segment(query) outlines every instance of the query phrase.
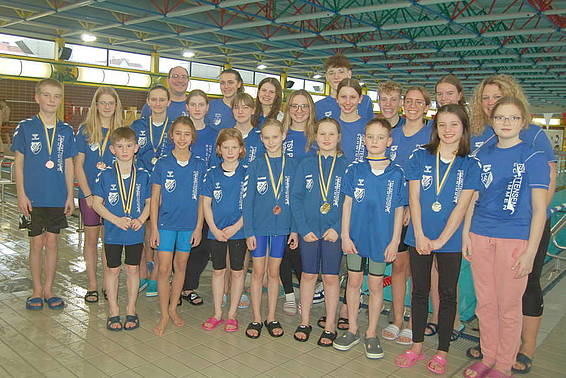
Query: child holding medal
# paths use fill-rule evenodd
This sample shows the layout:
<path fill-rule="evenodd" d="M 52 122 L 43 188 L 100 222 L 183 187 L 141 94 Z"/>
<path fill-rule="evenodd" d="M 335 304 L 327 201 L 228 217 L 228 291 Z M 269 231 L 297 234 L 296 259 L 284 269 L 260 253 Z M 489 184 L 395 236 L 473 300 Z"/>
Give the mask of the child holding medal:
<path fill-rule="evenodd" d="M 52 288 L 56 272 L 58 235 L 61 229 L 68 227 L 66 217 L 71 215 L 74 209 L 73 190 L 73 158 L 76 154 L 74 137 L 72 127 L 66 123 L 57 119 L 57 111 L 63 99 L 63 85 L 54 79 L 46 79 L 38 82 L 35 89 L 35 100 L 39 106 L 39 115 L 20 122 L 15 130 L 11 150 L 15 152 L 15 173 L 18 207 L 21 213 L 28 218 L 31 214 L 31 223 L 28 234 L 30 238 L 30 253 L 29 257 L 33 289 L 32 295 L 26 299 L 26 309 L 31 310 L 41 310 L 45 301 L 50 309 L 62 309 L 65 305 L 63 299 L 53 295 Z M 45 277 L 42 283 L 42 269 Z M 45 259 L 43 259 L 43 249 L 45 249 Z"/>
<path fill-rule="evenodd" d="M 339 298 L 339 275 L 342 256 L 340 238 L 342 206 L 344 196 L 340 192 L 346 166 L 346 161 L 339 147 L 340 137 L 340 125 L 335 119 L 324 118 L 315 124 L 314 129 L 318 151 L 316 155 L 306 157 L 299 163 L 291 197 L 291 208 L 300 237 L 299 241 L 302 269 L 300 290 L 301 294 L 301 322 L 294 334 L 295 341 L 306 342 L 309 338 L 312 328 L 310 324 L 310 312 L 318 274 L 321 273 L 325 292 L 326 321 L 324 329 L 318 341 L 319 346 L 331 346 L 336 336 L 336 314 Z"/>
<path fill-rule="evenodd" d="M 161 318 L 158 324 L 154 327 L 153 332 L 159 336 L 163 335 L 170 318 L 177 327 L 182 327 L 185 323 L 183 319 L 179 317 L 176 310 L 184 281 L 187 262 L 192 247 L 199 245 L 202 237 L 203 217 L 202 208 L 200 204 L 200 196 L 203 178 L 206 171 L 206 162 L 191 153 L 190 146 L 196 139 L 196 131 L 190 118 L 186 116 L 180 116 L 174 121 L 171 127 L 171 137 L 175 146 L 170 154 L 159 159 L 151 176 L 152 187 L 151 204 L 151 234 L 150 239 L 151 247 L 158 251 L 158 284 Z M 173 277 L 170 284 L 172 268 L 174 268 Z"/>
<path fill-rule="evenodd" d="M 75 158 L 75 172 L 79 187 L 79 206 L 85 230 L 84 247 L 83 253 L 85 261 L 88 282 L 87 291 L 84 297 L 86 303 L 93 303 L 98 302 L 99 296 L 96 274 L 98 257 L 97 246 L 102 224 L 100 216 L 93 210 L 93 198 L 92 190 L 97 174 L 108 166 L 112 165 L 114 157 L 109 148 L 109 137 L 116 128 L 123 126 L 123 112 L 121 102 L 115 89 L 108 87 L 99 87 L 94 94 L 85 122 L 79 129 L 76 135 L 76 142 L 78 154 Z M 103 265 L 106 266 L 105 256 L 103 253 Z"/>
<path fill-rule="evenodd" d="M 143 249 L 144 231 L 144 224 L 149 215 L 149 203 L 150 199 L 149 182 L 149 173 L 142 168 L 138 168 L 134 162 L 134 155 L 139 147 L 136 142 L 136 136 L 133 130 L 127 127 L 119 127 L 110 136 L 110 150 L 116 157 L 115 163 L 100 171 L 94 185 L 94 209 L 104 220 L 104 245 L 108 270 L 105 275 L 105 286 L 108 298 L 108 310 L 109 314 L 106 326 L 109 331 L 133 330 L 139 327 L 140 323 L 136 310 L 136 304 L 139 282 L 139 266 Z M 122 262 L 122 253 L 124 249 L 127 278 L 127 297 L 126 318 L 124 324 L 121 323 L 119 307 L 117 299 L 119 278 Z"/>
<path fill-rule="evenodd" d="M 267 152 L 254 160 L 250 166 L 246 177 L 243 208 L 244 231 L 248 248 L 251 252 L 253 260 L 253 270 L 250 290 L 253 310 L 253 320 L 247 327 L 246 336 L 254 339 L 260 336 L 262 327 L 261 306 L 262 287 L 267 257 L 268 283 L 268 311 L 267 318 L 264 323 L 272 337 L 281 337 L 284 332 L 280 323 L 275 320 L 275 315 L 279 286 L 279 268 L 285 249 L 285 244 L 289 244 L 292 249 L 296 248 L 298 235 L 292 229 L 292 221 L 290 205 L 290 192 L 293 178 L 296 168 L 295 160 L 287 157 L 282 151 L 282 145 L 285 138 L 285 133 L 281 122 L 269 118 L 262 127 L 261 138 Z M 269 257 L 266 256 L 269 248 Z"/>
<path fill-rule="evenodd" d="M 413 333 L 412 338 L 413 346 L 395 359 L 396 366 L 406 368 L 411 367 L 424 358 L 423 344 L 427 319 L 432 265 L 435 258 L 437 263 L 440 300 L 438 320 L 438 346 L 437 351 L 427 364 L 427 370 L 437 374 L 445 373 L 452 331 L 457 309 L 457 284 L 460 270 L 462 241 L 462 222 L 477 185 L 480 169 L 478 160 L 468 156 L 470 128 L 467 113 L 463 105 L 449 104 L 438 109 L 432 131 L 431 140 L 429 144 L 417 148 L 410 157 L 406 167 L 407 177 L 409 181 L 409 205 L 412 220 L 406 235 L 405 242 L 409 247 L 410 266 L 412 279 L 412 297 L 411 306 Z"/>
<path fill-rule="evenodd" d="M 406 183 L 403 171 L 399 166 L 390 162 L 384 153 L 391 142 L 391 126 L 388 121 L 382 118 L 375 118 L 366 125 L 364 141 L 367 154 L 365 160 L 352 163 L 346 170 L 342 191 L 345 196 L 343 208 L 341 233 L 342 249 L 347 255 L 348 279 L 346 294 L 349 318 L 349 330 L 335 339 L 333 345 L 336 350 L 347 351 L 360 342 L 360 338 L 357 320 L 360 300 L 360 291 L 365 272 L 368 272 L 368 285 L 370 292 L 368 307 L 369 321 L 364 340 L 364 349 L 367 358 L 374 359 L 382 358 L 384 354 L 376 330 L 383 301 L 383 279 L 386 263 L 395 260 L 401 234 L 403 208 L 406 204 Z"/>

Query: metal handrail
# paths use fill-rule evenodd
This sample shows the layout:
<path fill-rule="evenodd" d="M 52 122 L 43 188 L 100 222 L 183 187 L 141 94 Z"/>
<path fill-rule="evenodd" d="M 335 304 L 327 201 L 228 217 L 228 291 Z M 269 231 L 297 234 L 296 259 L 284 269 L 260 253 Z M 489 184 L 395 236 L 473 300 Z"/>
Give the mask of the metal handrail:
<path fill-rule="evenodd" d="M 551 238 L 553 243 L 561 252 L 566 250 L 566 246 L 562 246 L 557 242 L 556 238 L 559 233 L 566 225 L 566 213 L 560 219 L 551 229 Z M 556 254 L 552 254 L 548 249 L 546 255 L 558 260 L 562 260 L 566 261 L 566 256 L 560 256 Z M 555 207 L 551 210 L 551 214 L 565 210 L 566 210 L 566 203 Z"/>

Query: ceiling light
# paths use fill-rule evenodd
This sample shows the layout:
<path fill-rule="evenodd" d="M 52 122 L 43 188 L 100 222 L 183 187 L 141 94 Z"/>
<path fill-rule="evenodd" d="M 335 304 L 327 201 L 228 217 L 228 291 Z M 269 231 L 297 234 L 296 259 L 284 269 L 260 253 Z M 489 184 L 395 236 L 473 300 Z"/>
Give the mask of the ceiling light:
<path fill-rule="evenodd" d="M 94 35 L 90 33 L 85 32 L 81 34 L 81 37 L 82 41 L 87 42 L 93 42 L 97 40 L 97 37 Z"/>
<path fill-rule="evenodd" d="M 323 76 L 317 73 L 313 75 L 312 78 L 315 79 L 319 79 Z"/>
<path fill-rule="evenodd" d="M 265 70 L 263 69 L 267 68 L 267 65 L 266 65 L 262 63 L 258 64 L 256 68 L 260 70 Z"/>
<path fill-rule="evenodd" d="M 197 54 L 192 50 L 184 50 L 183 53 L 183 57 L 188 58 L 192 58 Z"/>

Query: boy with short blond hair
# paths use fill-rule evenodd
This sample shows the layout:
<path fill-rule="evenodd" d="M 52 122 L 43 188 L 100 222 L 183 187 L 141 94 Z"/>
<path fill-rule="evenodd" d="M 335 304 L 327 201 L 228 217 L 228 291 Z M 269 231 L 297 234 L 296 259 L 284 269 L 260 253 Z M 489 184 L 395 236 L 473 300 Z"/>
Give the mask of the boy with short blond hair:
<path fill-rule="evenodd" d="M 381 82 L 378 86 L 378 102 L 382 116 L 389 121 L 393 128 L 402 127 L 405 122 L 405 119 L 399 115 L 402 104 L 402 88 L 400 84 L 394 81 L 389 80 Z"/>
<path fill-rule="evenodd" d="M 45 301 L 50 309 L 62 309 L 65 305 L 64 300 L 53 294 L 52 288 L 56 272 L 58 235 L 67 225 L 66 217 L 74 211 L 73 186 L 73 158 L 76 154 L 73 128 L 65 122 L 57 119 L 57 111 L 63 100 L 63 85 L 54 79 L 45 79 L 38 82 L 35 89 L 35 100 L 39 106 L 39 113 L 30 119 L 21 121 L 15 131 L 11 150 L 15 152 L 15 165 L 16 185 L 19 210 L 27 217 L 31 216 L 28 234 L 30 238 L 30 253 L 29 257 L 33 288 L 32 295 L 26 299 L 26 309 L 31 310 L 41 310 Z M 42 252 L 45 248 L 45 256 L 42 268 Z M 42 282 L 42 269 L 45 277 Z"/>

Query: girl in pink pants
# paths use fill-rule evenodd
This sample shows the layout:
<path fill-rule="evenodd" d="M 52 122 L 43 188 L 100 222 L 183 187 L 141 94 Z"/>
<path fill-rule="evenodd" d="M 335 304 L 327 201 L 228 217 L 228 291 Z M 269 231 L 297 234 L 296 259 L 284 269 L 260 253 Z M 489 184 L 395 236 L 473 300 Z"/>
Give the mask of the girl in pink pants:
<path fill-rule="evenodd" d="M 480 337 L 483 359 L 466 368 L 463 375 L 470 378 L 497 377 L 509 377 L 519 348 L 522 323 L 522 298 L 545 223 L 546 213 L 546 198 L 549 182 L 549 169 L 544 153 L 521 141 L 522 131 L 529 123 L 529 114 L 524 103 L 513 97 L 504 97 L 498 100 L 491 111 L 491 120 L 498 142 L 481 149 L 477 156 L 482 166 L 477 204 L 473 210 L 473 217 L 468 216 L 463 235 L 463 254 L 471 263 L 477 302 L 476 313 L 479 319 Z"/>

